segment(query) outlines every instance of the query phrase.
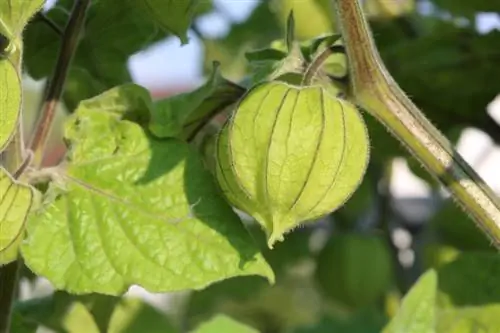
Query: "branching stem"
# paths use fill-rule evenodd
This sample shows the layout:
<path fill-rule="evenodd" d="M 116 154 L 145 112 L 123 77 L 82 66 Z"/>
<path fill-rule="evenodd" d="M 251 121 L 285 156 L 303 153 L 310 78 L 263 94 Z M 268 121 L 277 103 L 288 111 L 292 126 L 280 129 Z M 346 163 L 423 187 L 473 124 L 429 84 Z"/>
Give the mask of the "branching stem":
<path fill-rule="evenodd" d="M 49 83 L 44 103 L 42 107 L 42 113 L 37 125 L 35 133 L 31 143 L 31 149 L 34 153 L 34 165 L 40 166 L 43 159 L 43 154 L 46 143 L 60 98 L 62 94 L 64 85 L 73 56 L 76 50 L 84 23 L 86 11 L 90 4 L 91 0 L 76 0 L 69 19 L 62 36 L 62 41 L 53 75 Z"/>
<path fill-rule="evenodd" d="M 368 23 L 363 13 L 359 0 L 332 0 L 335 7 L 338 22 L 343 38 L 349 64 L 349 82 L 353 101 L 368 112 L 386 126 L 391 133 L 403 143 L 406 147 L 423 165 L 434 176 L 451 192 L 456 200 L 475 221 L 478 226 L 487 234 L 497 248 L 500 248 L 500 201 L 496 195 L 458 153 L 451 144 L 432 124 L 404 93 L 386 69 L 374 43 Z"/>

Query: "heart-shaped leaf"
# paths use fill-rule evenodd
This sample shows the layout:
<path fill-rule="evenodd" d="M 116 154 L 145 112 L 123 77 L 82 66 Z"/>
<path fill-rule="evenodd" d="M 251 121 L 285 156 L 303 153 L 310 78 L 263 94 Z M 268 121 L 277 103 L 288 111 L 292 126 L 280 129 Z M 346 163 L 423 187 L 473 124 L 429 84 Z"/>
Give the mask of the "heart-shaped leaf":
<path fill-rule="evenodd" d="M 30 187 L 17 182 L 11 178 L 7 171 L 0 167 L 0 265 L 8 263 L 16 258 L 18 246 L 22 237 L 25 222 L 33 200 L 33 191 Z"/>
<path fill-rule="evenodd" d="M 129 119 L 141 119 L 149 111 L 144 89 L 134 85 L 126 85 L 122 94 L 119 87 L 82 103 L 67 124 L 65 137 L 72 149 L 59 173 L 60 182 L 52 184 L 47 196 L 52 196 L 53 200 L 30 219 L 27 227 L 28 237 L 21 249 L 26 263 L 35 273 L 47 277 L 57 288 L 76 293 L 96 292 L 106 294 L 120 294 L 133 284 L 138 284 L 153 292 L 164 292 L 186 289 L 200 289 L 212 283 L 232 276 L 249 275 L 262 275 L 274 280 L 273 272 L 264 260 L 237 216 L 219 195 L 211 175 L 204 167 L 200 157 L 189 145 L 175 139 L 155 140 L 139 125 Z"/>

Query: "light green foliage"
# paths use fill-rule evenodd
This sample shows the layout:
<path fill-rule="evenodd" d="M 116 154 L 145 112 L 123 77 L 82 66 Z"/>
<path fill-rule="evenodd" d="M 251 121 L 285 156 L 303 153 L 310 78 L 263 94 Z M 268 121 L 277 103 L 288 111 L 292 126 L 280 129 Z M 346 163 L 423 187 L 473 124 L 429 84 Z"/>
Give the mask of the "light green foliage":
<path fill-rule="evenodd" d="M 229 317 L 222 315 L 218 315 L 207 322 L 200 325 L 196 330 L 192 331 L 192 333 L 258 333 L 258 331 L 252 328 L 238 322 L 234 320 Z"/>
<path fill-rule="evenodd" d="M 172 137 L 189 138 L 202 123 L 226 107 L 236 102 L 244 92 L 244 89 L 226 80 L 221 76 L 218 63 L 214 63 L 214 71 L 205 84 L 193 91 L 177 95 L 155 102 L 152 112 L 150 125 L 149 128 L 156 137 L 163 138 Z"/>
<path fill-rule="evenodd" d="M 358 309 L 372 305 L 386 293 L 391 285 L 393 270 L 390 253 L 384 239 L 378 236 L 357 234 L 351 234 L 333 235 L 318 256 L 318 263 L 316 271 L 316 280 L 327 297 L 351 309 Z"/>
<path fill-rule="evenodd" d="M 19 243 L 22 239 L 26 218 L 32 204 L 33 196 L 33 191 L 30 187 L 17 182 L 13 179 L 10 176 L 4 169 L 0 167 L 0 266 L 16 259 L 18 250 Z"/>
<path fill-rule="evenodd" d="M 127 85 L 122 88 L 117 88 L 81 104 L 76 113 L 67 123 L 65 136 L 72 149 L 58 175 L 60 182 L 52 183 L 47 196 L 53 200 L 29 219 L 27 240 L 22 249 L 26 264 L 36 273 L 46 277 L 58 288 L 75 293 L 99 292 L 106 294 L 121 294 L 132 284 L 138 284 L 151 291 L 161 292 L 186 289 L 200 289 L 215 281 L 233 276 L 259 274 L 273 280 L 273 274 L 236 215 L 218 194 L 210 174 L 204 168 L 200 157 L 186 144 L 174 139 L 158 141 L 149 136 L 147 132 L 133 120 L 141 122 L 148 116 L 148 101 L 143 89 L 133 85 Z"/>
<path fill-rule="evenodd" d="M 404 298 L 401 307 L 396 315 L 382 333 L 436 333 L 435 327 L 436 319 L 436 309 L 435 305 L 436 297 L 436 291 L 438 284 L 438 276 L 434 270 L 430 270 L 424 275 L 418 281 Z"/>
<path fill-rule="evenodd" d="M 10 140 L 16 129 L 18 122 L 21 105 L 21 85 L 19 77 L 15 67 L 9 60 L 0 56 L 0 126 L 0 152 L 3 150 Z"/>
<path fill-rule="evenodd" d="M 218 166 L 217 177 L 228 199 L 237 207 L 252 215 L 266 231 L 269 247 L 282 238 L 284 234 L 305 221 L 316 219 L 336 209 L 346 201 L 356 189 L 364 174 L 368 160 L 368 136 L 362 119 L 355 107 L 345 101 L 332 97 L 320 87 L 297 87 L 278 82 L 257 85 L 240 101 L 230 122 L 226 125 L 219 138 L 217 153 Z"/>

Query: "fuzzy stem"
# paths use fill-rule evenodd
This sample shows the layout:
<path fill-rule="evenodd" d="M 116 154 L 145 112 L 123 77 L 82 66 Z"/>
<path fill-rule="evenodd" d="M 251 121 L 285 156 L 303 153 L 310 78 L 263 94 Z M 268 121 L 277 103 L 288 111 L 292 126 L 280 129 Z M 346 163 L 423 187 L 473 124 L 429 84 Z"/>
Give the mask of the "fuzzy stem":
<path fill-rule="evenodd" d="M 372 37 L 368 23 L 363 13 L 359 0 L 332 0 L 336 11 L 337 19 L 344 41 L 349 64 L 350 86 L 353 100 L 387 127 L 390 132 L 405 145 L 408 150 L 422 163 L 424 167 L 442 183 L 453 195 L 456 200 L 474 220 L 478 226 L 487 234 L 497 248 L 500 248 L 500 202 L 495 194 L 457 152 L 452 145 L 428 120 L 424 115 L 409 99 L 391 76 L 383 64 Z"/>
<path fill-rule="evenodd" d="M 71 62 L 78 45 L 80 34 L 84 25 L 86 11 L 90 4 L 91 0 L 76 0 L 62 37 L 62 41 L 55 69 L 51 79 L 49 85 L 42 109 L 42 114 L 37 124 L 35 134 L 31 143 L 31 149 L 34 153 L 34 162 L 35 166 L 40 166 L 42 162 L 44 150 L 56 111 L 56 107 L 62 94 L 64 85 Z"/>

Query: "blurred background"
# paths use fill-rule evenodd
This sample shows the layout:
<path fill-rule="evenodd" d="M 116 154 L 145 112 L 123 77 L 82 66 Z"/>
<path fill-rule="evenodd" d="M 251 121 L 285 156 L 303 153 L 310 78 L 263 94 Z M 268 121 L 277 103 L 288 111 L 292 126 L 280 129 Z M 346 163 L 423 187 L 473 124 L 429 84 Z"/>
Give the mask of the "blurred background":
<path fill-rule="evenodd" d="M 463 212 L 454 205 L 449 196 L 391 136 L 369 116 L 365 114 L 372 142 L 372 160 L 368 174 L 357 193 L 343 208 L 312 226 L 298 229 L 272 252 L 263 250 L 278 274 L 278 284 L 271 288 L 258 278 L 240 278 L 224 281 L 200 292 L 154 295 L 134 286 L 127 295 L 140 297 L 158 311 L 189 327 L 214 313 L 224 312 L 267 332 L 377 332 L 397 308 L 401 297 L 427 268 L 442 265 L 465 251 L 494 251 L 490 244 Z M 456 145 L 458 150 L 496 192 L 500 192 L 500 96 L 500 0 L 364 0 L 364 5 L 384 62 L 399 84 L 430 119 Z M 135 49 L 126 59 L 129 78 L 149 89 L 155 98 L 160 99 L 194 89 L 204 82 L 214 60 L 221 61 L 223 76 L 236 82 L 243 80 L 249 71 L 244 54 L 251 49 L 266 47 L 274 40 L 282 38 L 286 19 L 290 9 L 294 9 L 297 38 L 304 40 L 336 31 L 330 0 L 214 0 L 203 2 L 189 35 L 189 44 L 181 45 L 178 38 L 164 34 Z M 47 74 L 30 64 L 29 47 L 25 82 L 25 133 L 28 137 L 35 120 Z M 60 106 L 58 120 L 59 125 L 81 99 L 102 91 L 108 82 L 99 89 L 89 91 L 88 96 L 75 95 L 71 76 L 64 103 Z M 29 282 L 27 278 L 22 285 L 21 299 L 50 294 L 50 284 L 42 279 Z M 47 166 L 56 164 L 64 154 L 59 127 L 56 123 L 45 162 Z M 26 43 L 35 35 L 28 26 Z M 55 1 L 48 1 L 46 11 L 54 9 Z M 331 288 L 333 279 L 340 287 Z M 105 64 L 104 71 L 113 65 Z"/>

